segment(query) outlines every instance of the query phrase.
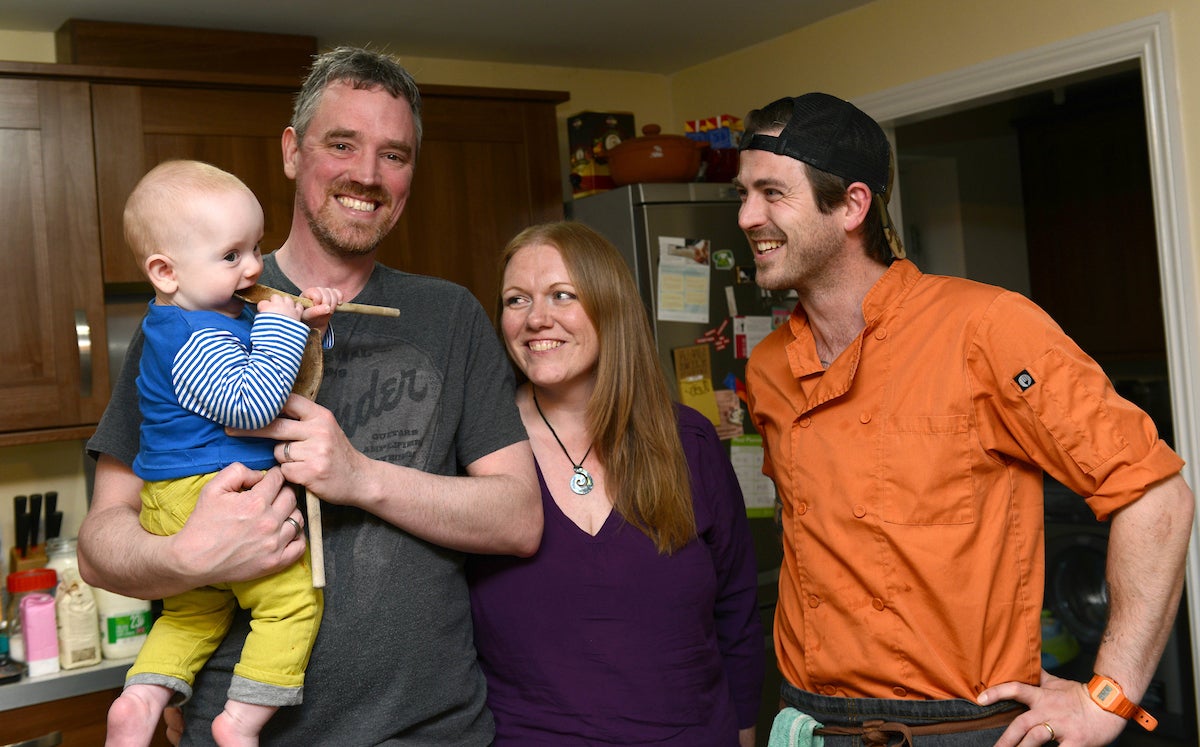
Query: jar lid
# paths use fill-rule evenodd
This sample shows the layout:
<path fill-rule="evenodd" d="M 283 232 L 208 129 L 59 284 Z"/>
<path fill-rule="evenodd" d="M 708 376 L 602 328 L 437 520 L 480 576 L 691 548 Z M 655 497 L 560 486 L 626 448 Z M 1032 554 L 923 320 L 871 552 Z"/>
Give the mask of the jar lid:
<path fill-rule="evenodd" d="M 40 591 L 57 586 L 57 574 L 53 569 L 39 568 L 7 574 L 7 588 L 10 594 L 22 593 L 32 591 Z"/>
<path fill-rule="evenodd" d="M 77 542 L 76 538 L 58 537 L 46 540 L 45 546 L 47 556 L 61 552 L 65 552 L 73 554 L 76 552 Z"/>

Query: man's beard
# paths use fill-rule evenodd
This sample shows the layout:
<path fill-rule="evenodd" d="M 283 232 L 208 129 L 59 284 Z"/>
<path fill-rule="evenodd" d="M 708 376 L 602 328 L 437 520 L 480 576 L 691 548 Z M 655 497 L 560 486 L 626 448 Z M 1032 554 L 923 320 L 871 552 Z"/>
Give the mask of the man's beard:
<path fill-rule="evenodd" d="M 338 220 L 325 214 L 337 209 L 329 204 L 335 194 L 343 194 L 379 203 L 377 211 L 385 209 L 390 203 L 386 194 L 380 190 L 365 188 L 360 185 L 348 190 L 342 185 L 334 185 L 328 194 L 329 198 L 317 213 L 313 213 L 304 201 L 299 201 L 311 231 L 319 243 L 330 255 L 338 257 L 352 257 L 371 254 L 391 230 L 391 225 L 377 223 L 367 226 L 339 224 Z"/>

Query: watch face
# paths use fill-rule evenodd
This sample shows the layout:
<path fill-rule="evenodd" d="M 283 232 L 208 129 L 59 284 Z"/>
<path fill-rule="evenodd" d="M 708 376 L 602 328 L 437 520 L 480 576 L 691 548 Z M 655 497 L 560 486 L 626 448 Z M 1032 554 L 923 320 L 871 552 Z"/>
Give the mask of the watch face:
<path fill-rule="evenodd" d="M 1158 722 L 1152 715 L 1127 699 L 1118 684 L 1111 680 L 1100 675 L 1095 675 L 1088 685 L 1088 691 L 1091 698 L 1095 703 L 1105 710 L 1127 719 L 1134 718 L 1146 731 L 1153 731 L 1157 726 Z"/>

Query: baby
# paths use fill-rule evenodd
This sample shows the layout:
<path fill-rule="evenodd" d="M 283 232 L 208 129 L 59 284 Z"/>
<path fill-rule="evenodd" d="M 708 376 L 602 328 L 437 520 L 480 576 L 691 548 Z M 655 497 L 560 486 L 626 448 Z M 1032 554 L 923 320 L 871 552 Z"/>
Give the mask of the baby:
<path fill-rule="evenodd" d="M 144 482 L 140 520 L 146 530 L 163 536 L 179 532 L 194 508 L 200 489 L 222 468 L 235 461 L 257 470 L 274 466 L 274 441 L 226 436 L 225 428 L 254 429 L 275 420 L 294 385 L 311 327 L 330 343 L 329 318 L 342 296 L 335 288 L 310 288 L 302 294 L 314 304 L 306 310 L 292 298 L 277 294 L 257 304 L 257 314 L 236 295 L 256 284 L 263 267 L 259 244 L 263 236 L 264 214 L 253 193 L 236 176 L 197 161 L 168 161 L 147 172 L 129 197 L 124 214 L 125 237 L 156 293 L 141 324 L 144 343 L 137 382 L 142 419 L 139 452 L 132 469 Z M 262 728 L 280 706 L 301 703 L 304 675 L 324 607 L 321 590 L 312 588 L 309 556 L 305 559 L 280 573 L 252 581 L 203 587 L 168 598 L 127 678 L 124 690 L 109 710 L 107 746 L 148 745 L 164 708 L 188 700 L 195 676 L 222 640 L 239 605 L 251 610 L 254 622 L 233 675 L 226 705 L 211 727 L 219 745 L 256 745 Z M 299 525 L 291 519 L 283 526 L 300 534 Z"/>

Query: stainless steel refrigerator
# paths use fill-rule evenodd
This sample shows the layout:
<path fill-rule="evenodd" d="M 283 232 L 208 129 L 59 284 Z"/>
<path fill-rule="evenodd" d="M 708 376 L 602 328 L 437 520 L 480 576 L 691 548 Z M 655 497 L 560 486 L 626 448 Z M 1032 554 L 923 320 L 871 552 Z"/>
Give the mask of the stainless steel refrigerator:
<path fill-rule="evenodd" d="M 581 198 L 568 205 L 569 216 L 597 230 L 616 245 L 630 267 L 652 322 L 663 370 L 676 397 L 680 398 L 675 350 L 706 348 L 711 384 L 723 403 L 738 402 L 733 392 L 744 380 L 746 353 L 755 340 L 789 312 L 796 300 L 785 295 L 764 293 L 754 283 L 754 264 L 747 240 L 736 223 L 740 199 L 729 184 L 700 183 L 634 184 Z M 759 606 L 765 634 L 764 645 L 768 664 L 758 727 L 759 743 L 764 744 L 778 707 L 779 675 L 775 666 L 771 634 L 782 550 L 771 510 L 753 507 L 749 512 L 759 571 Z M 762 493 L 764 478 L 745 469 L 738 473 L 745 493 Z M 756 436 L 748 417 L 743 422 L 745 434 Z M 736 466 L 738 452 L 746 454 L 745 447 L 733 446 Z"/>
<path fill-rule="evenodd" d="M 787 299 L 764 294 L 753 282 L 754 264 L 747 241 L 737 224 L 739 200 L 735 190 L 727 184 L 703 183 L 634 184 L 575 200 L 569 207 L 572 217 L 598 230 L 617 246 L 630 266 L 651 319 L 663 369 L 675 389 L 675 349 L 707 344 L 711 361 L 712 382 L 715 389 L 725 389 L 729 373 L 744 381 L 745 357 L 739 357 L 735 328 L 745 325 L 748 317 L 761 329 L 762 321 L 787 310 Z M 690 298 L 679 297 L 679 284 L 690 287 Z M 664 263 L 681 262 L 670 269 Z"/>

